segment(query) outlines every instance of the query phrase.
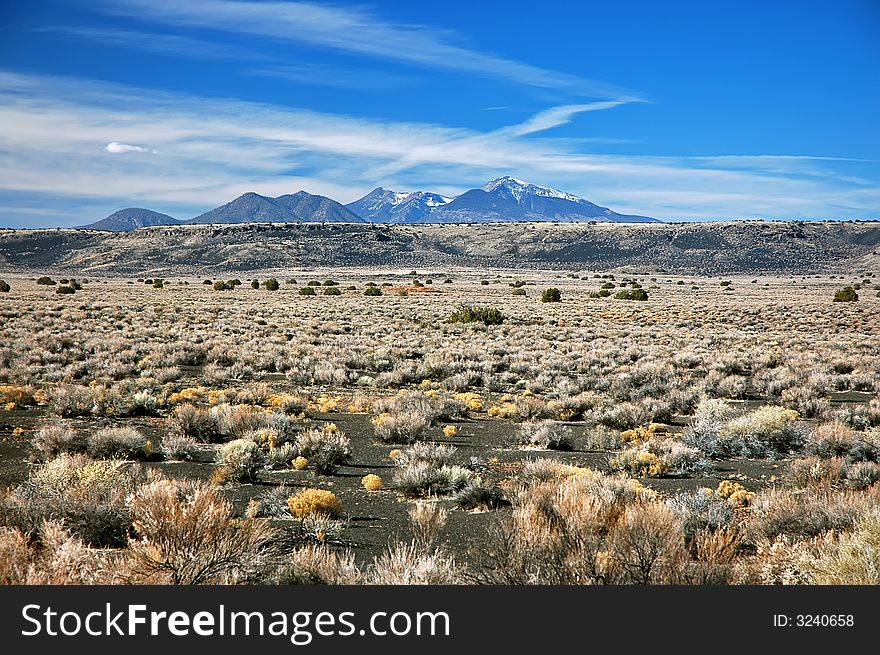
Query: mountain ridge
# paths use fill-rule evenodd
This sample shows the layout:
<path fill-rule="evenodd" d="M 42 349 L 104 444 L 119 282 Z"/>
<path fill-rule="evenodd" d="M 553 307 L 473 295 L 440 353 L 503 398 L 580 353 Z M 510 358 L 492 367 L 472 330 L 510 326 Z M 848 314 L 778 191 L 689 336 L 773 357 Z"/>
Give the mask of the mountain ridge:
<path fill-rule="evenodd" d="M 114 232 L 125 232 L 145 227 L 182 224 L 180 220 L 166 214 L 143 208 L 130 207 L 119 210 L 100 220 L 86 225 L 76 226 L 80 229 L 93 229 Z"/>
<path fill-rule="evenodd" d="M 79 228 L 113 231 L 127 231 L 156 225 L 318 222 L 397 224 L 528 222 L 573 222 L 648 223 L 663 222 L 647 216 L 621 214 L 569 193 L 534 184 L 509 176 L 494 178 L 480 188 L 470 189 L 454 197 L 423 190 L 402 192 L 377 187 L 363 197 L 344 205 L 328 197 L 302 191 L 273 197 L 249 192 L 186 221 L 148 210 L 126 209 Z"/>

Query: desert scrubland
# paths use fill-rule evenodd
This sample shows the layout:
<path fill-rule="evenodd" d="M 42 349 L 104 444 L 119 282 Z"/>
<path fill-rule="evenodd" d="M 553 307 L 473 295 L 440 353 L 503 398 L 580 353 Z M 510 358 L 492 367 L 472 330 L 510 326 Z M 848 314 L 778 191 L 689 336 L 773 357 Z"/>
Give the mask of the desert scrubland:
<path fill-rule="evenodd" d="M 698 275 L 619 268 L 327 267 L 155 277 L 82 272 L 74 279 L 34 269 L 7 268 L 0 304 L 0 579 L 8 583 L 115 583 L 809 584 L 880 583 L 880 281 L 872 270 Z M 849 285 L 859 300 L 835 303 L 834 293 Z M 55 284 L 37 284 L 43 273 Z"/>

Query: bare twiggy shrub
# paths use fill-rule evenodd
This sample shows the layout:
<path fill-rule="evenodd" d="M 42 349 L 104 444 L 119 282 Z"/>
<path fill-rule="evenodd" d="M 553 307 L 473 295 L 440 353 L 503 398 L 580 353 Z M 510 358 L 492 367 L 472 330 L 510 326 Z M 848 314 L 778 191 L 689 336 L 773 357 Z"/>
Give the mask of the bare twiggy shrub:
<path fill-rule="evenodd" d="M 0 584 L 62 585 L 69 584 L 110 584 L 116 582 L 115 563 L 116 555 L 105 551 L 89 548 L 80 540 L 70 534 L 60 522 L 44 521 L 38 530 L 35 543 L 31 543 L 26 534 L 17 529 L 4 527 L 0 528 Z"/>
<path fill-rule="evenodd" d="M 682 582 L 682 569 L 688 558 L 684 545 L 683 532 L 679 517 L 669 508 L 660 503 L 629 505 L 609 533 L 605 546 L 605 574 L 610 582 L 626 584 L 672 584 Z"/>
<path fill-rule="evenodd" d="M 550 419 L 540 420 L 541 421 L 532 420 L 521 423 L 517 433 L 517 440 L 521 445 L 543 449 L 562 450 L 571 450 L 573 447 L 570 428 Z"/>
<path fill-rule="evenodd" d="M 124 546 L 131 521 L 125 502 L 126 495 L 134 489 L 139 472 L 122 462 L 96 461 L 84 455 L 71 455 L 63 454 L 35 469 L 27 481 L 13 490 L 0 496 L 0 524 L 17 527 L 30 535 L 36 535 L 45 520 L 60 521 L 75 536 L 94 546 Z"/>
<path fill-rule="evenodd" d="M 693 559 L 681 573 L 681 583 L 700 585 L 714 585 L 731 584 L 737 580 L 737 563 L 742 542 L 742 536 L 737 529 L 725 528 L 720 530 L 699 533 L 691 540 L 689 548 L 692 554 Z"/>
<path fill-rule="evenodd" d="M 756 544 L 754 556 L 739 560 L 736 565 L 736 582 L 748 584 L 779 585 L 801 585 L 814 584 L 813 567 L 821 542 L 821 538 L 801 540 L 785 535 L 780 535 L 771 540 L 761 538 Z"/>
<path fill-rule="evenodd" d="M 168 426 L 171 433 L 199 441 L 213 441 L 219 434 L 219 428 L 216 420 L 209 410 L 196 407 L 190 404 L 184 404 L 175 408 L 168 419 Z"/>
<path fill-rule="evenodd" d="M 229 480 L 237 482 L 252 482 L 256 481 L 265 464 L 265 457 L 259 446 L 250 439 L 237 439 L 222 445 L 217 454 L 217 462 L 225 472 Z"/>
<path fill-rule="evenodd" d="M 48 392 L 50 410 L 58 416 L 65 417 L 87 416 L 91 413 L 95 405 L 95 397 L 88 388 L 75 385 L 59 385 Z"/>
<path fill-rule="evenodd" d="M 443 444 L 438 444 L 434 442 L 417 442 L 406 448 L 401 449 L 395 460 L 395 464 L 399 467 L 405 467 L 417 462 L 427 463 L 434 467 L 439 467 L 451 464 L 454 456 L 457 450 L 455 446 Z"/>
<path fill-rule="evenodd" d="M 414 543 L 399 543 L 389 548 L 383 555 L 374 559 L 367 577 L 367 584 L 388 585 L 437 585 L 460 584 L 464 582 L 453 558 L 443 551 L 438 549 L 427 551 Z"/>
<path fill-rule="evenodd" d="M 335 424 L 329 424 L 321 428 L 306 429 L 295 438 L 294 447 L 297 454 L 306 458 L 317 474 L 322 475 L 332 475 L 339 466 L 349 461 L 351 457 L 351 443 L 346 434 L 337 428 Z"/>
<path fill-rule="evenodd" d="M 446 523 L 448 515 L 447 510 L 435 502 L 420 500 L 412 504 L 408 511 L 413 531 L 415 543 L 421 547 L 427 550 L 435 543 L 440 531 Z"/>
<path fill-rule="evenodd" d="M 429 419 L 423 414 L 416 411 L 407 411 L 399 413 L 383 413 L 373 418 L 372 423 L 376 438 L 383 443 L 391 443 L 408 444 L 413 443 L 423 438 L 429 425 Z"/>
<path fill-rule="evenodd" d="M 162 440 L 162 452 L 167 459 L 174 461 L 187 461 L 191 460 L 198 449 L 198 442 L 194 439 L 178 433 L 167 433 Z"/>
<path fill-rule="evenodd" d="M 89 441 L 87 435 L 74 429 L 71 425 L 64 423 L 57 423 L 50 425 L 44 426 L 37 430 L 34 436 L 34 445 L 45 458 L 52 458 L 63 453 L 84 453 L 88 449 Z"/>
<path fill-rule="evenodd" d="M 608 462 L 613 469 L 625 471 L 639 477 L 658 477 L 702 474 L 713 468 L 700 450 L 692 448 L 674 440 L 655 436 L 643 443 L 624 449 Z"/>
<path fill-rule="evenodd" d="M 820 535 L 831 530 L 849 530 L 877 498 L 876 494 L 820 489 L 797 492 L 785 490 L 768 490 L 761 493 L 755 498 L 746 527 L 751 538 L 756 541 L 763 539 L 773 541 L 779 534 L 797 538 L 807 538 Z"/>
<path fill-rule="evenodd" d="M 490 524 L 488 538 L 480 556 L 480 570 L 474 575 L 477 580 L 494 584 L 600 584 L 607 581 L 607 555 L 604 551 L 606 537 L 628 504 L 640 502 L 645 496 L 641 487 L 631 481 L 607 476 L 585 469 L 580 469 L 577 473 L 564 478 L 527 486 L 514 498 L 512 514 Z"/>
<path fill-rule="evenodd" d="M 152 442 L 142 433 L 135 428 L 124 426 L 103 428 L 89 438 L 88 451 L 91 456 L 98 458 L 127 459 L 147 460 L 153 457 L 155 452 Z"/>
<path fill-rule="evenodd" d="M 141 486 L 130 501 L 134 528 L 138 536 L 128 544 L 131 553 L 130 572 L 133 580 L 155 583 L 188 584 L 232 583 L 248 576 L 259 566 L 274 535 L 265 519 L 235 519 L 232 506 L 215 488 L 202 484 L 159 480 Z"/>
<path fill-rule="evenodd" d="M 728 528 L 734 523 L 734 509 L 732 503 L 721 497 L 708 488 L 704 488 L 691 492 L 680 492 L 666 502 L 680 517 L 682 521 L 682 527 L 686 540 L 690 541 L 702 533 L 711 533 Z"/>
<path fill-rule="evenodd" d="M 1 526 L 0 531 L 0 584 L 11 585 L 26 584 L 34 556 L 26 534 L 16 528 Z"/>

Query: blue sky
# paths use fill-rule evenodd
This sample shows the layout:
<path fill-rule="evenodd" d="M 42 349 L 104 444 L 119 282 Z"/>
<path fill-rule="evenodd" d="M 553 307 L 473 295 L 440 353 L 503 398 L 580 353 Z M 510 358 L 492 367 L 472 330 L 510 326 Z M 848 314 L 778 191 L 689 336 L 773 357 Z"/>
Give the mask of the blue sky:
<path fill-rule="evenodd" d="M 0 4 L 0 227 L 70 226 L 97 220 L 124 206 L 148 207 L 185 220 L 250 190 L 272 196 L 304 190 L 349 203 L 377 186 L 401 190 L 423 189 L 453 195 L 505 174 L 576 194 L 620 212 L 645 214 L 666 220 L 880 218 L 880 4 L 876 0 L 564 2 L 303 2 L 228 0 L 47 0 Z"/>

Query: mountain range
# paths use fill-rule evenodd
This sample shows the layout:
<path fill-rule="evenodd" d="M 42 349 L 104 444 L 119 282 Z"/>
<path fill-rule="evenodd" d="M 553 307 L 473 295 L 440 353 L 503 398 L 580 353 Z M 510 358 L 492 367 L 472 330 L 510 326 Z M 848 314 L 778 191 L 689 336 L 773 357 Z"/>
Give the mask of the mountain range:
<path fill-rule="evenodd" d="M 505 176 L 494 179 L 479 189 L 471 189 L 453 198 L 426 191 L 398 192 L 379 187 L 356 201 L 343 205 L 330 198 L 301 191 L 273 198 L 249 192 L 221 206 L 188 220 L 181 221 L 170 216 L 145 209 L 131 208 L 120 210 L 103 219 L 81 228 L 122 232 L 150 226 L 185 224 L 222 224 L 311 222 L 409 224 L 444 223 L 480 223 L 525 221 L 554 222 L 660 222 L 647 216 L 620 214 L 568 193 Z"/>

